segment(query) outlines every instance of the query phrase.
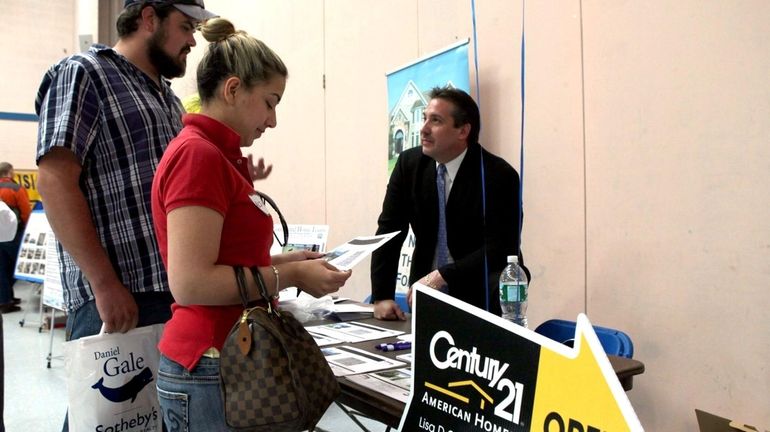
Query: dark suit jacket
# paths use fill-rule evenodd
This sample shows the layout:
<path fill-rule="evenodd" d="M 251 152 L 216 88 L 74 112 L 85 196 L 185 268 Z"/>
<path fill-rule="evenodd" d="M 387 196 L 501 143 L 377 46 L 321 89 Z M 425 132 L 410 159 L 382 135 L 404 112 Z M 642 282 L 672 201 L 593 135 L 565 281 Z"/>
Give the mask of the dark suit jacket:
<path fill-rule="evenodd" d="M 447 282 L 450 295 L 486 310 L 486 296 L 484 286 L 484 254 L 485 248 L 489 273 L 490 311 L 499 314 L 500 308 L 496 290 L 499 274 L 506 264 L 506 256 L 515 254 L 519 243 L 519 178 L 517 172 L 504 160 L 486 151 L 478 144 L 470 145 L 456 176 L 447 202 L 446 217 L 448 248 L 455 262 L 438 269 Z M 390 178 L 378 224 L 377 234 L 399 231 L 401 233 L 372 254 L 371 269 L 372 300 L 394 299 L 394 295 L 400 250 L 411 223 L 416 239 L 410 271 L 410 285 L 431 271 L 437 239 L 438 207 L 435 160 L 422 154 L 421 146 L 401 152 Z M 486 219 L 482 213 L 481 162 L 483 153 L 486 193 Z"/>

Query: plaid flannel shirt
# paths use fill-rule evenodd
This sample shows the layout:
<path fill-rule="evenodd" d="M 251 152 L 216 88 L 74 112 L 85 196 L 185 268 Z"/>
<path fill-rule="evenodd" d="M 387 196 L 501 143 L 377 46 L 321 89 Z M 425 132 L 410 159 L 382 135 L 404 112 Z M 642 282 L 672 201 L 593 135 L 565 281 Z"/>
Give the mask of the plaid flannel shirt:
<path fill-rule="evenodd" d="M 95 45 L 86 52 L 68 57 L 51 67 L 44 76 L 35 103 L 36 112 L 40 116 L 36 158 L 37 162 L 54 147 L 67 148 L 75 154 L 82 166 L 80 186 L 89 206 L 96 231 L 120 280 L 133 292 L 169 291 L 166 273 L 158 250 L 151 217 L 151 187 L 154 173 L 167 144 L 181 129 L 182 106 L 165 79 L 160 86 L 125 58 L 109 47 Z M 94 298 L 90 284 L 72 258 L 59 243 L 58 248 L 61 280 L 64 290 L 64 301 L 68 311 L 73 311 Z"/>

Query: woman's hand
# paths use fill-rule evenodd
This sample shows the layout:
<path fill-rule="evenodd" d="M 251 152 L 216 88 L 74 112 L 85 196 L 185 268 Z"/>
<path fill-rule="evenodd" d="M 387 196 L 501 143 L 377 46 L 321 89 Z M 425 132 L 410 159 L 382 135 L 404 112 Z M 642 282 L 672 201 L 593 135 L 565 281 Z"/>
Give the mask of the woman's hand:
<path fill-rule="evenodd" d="M 275 255 L 271 257 L 273 264 L 281 264 L 291 262 L 308 260 L 320 258 L 326 254 L 304 250 L 297 250 L 291 252 Z"/>
<path fill-rule="evenodd" d="M 353 271 L 340 271 L 324 260 L 313 259 L 300 261 L 292 263 L 297 266 L 296 271 L 296 286 L 303 291 L 317 298 L 336 292 L 342 287 L 351 275 Z"/>

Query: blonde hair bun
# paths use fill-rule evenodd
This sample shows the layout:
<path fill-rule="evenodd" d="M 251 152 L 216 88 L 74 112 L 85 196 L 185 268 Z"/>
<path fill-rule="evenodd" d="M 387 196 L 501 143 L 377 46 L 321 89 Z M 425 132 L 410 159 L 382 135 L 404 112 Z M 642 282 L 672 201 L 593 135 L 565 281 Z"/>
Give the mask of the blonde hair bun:
<path fill-rule="evenodd" d="M 220 42 L 235 34 L 245 34 L 245 32 L 236 30 L 234 24 L 228 20 L 223 18 L 215 18 L 207 21 L 201 26 L 200 31 L 203 37 L 209 42 Z"/>

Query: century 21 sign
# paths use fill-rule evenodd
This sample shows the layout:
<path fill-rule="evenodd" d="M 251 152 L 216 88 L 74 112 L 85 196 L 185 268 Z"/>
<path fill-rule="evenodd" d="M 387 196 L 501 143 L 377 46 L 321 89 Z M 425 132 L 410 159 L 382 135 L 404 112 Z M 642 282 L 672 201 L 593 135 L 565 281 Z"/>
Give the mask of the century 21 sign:
<path fill-rule="evenodd" d="M 418 286 L 416 290 L 412 324 L 413 338 L 412 384 L 410 398 L 400 424 L 400 431 L 457 432 L 477 431 L 492 432 L 534 431 L 561 432 L 638 431 L 643 430 L 586 316 L 578 315 L 574 349 L 563 345 L 430 288 Z"/>
<path fill-rule="evenodd" d="M 513 382 L 508 378 L 502 377 L 510 365 L 493 358 L 480 356 L 475 346 L 469 351 L 456 347 L 454 339 L 450 333 L 445 331 L 438 331 L 431 340 L 429 351 L 432 363 L 437 368 L 441 370 L 452 368 L 488 381 L 488 386 L 502 392 L 504 396 L 502 401 L 495 405 L 494 414 L 502 419 L 519 424 L 524 386 L 521 382 Z M 477 388 L 482 397 L 487 401 L 491 402 L 492 398 L 481 389 Z M 441 346 L 449 345 L 448 349 L 441 349 L 442 353 L 437 353 L 437 347 L 440 343 Z M 474 385 L 469 380 L 462 384 Z M 460 387 L 456 383 L 451 387 Z M 512 411 L 509 409 L 513 404 Z"/>

